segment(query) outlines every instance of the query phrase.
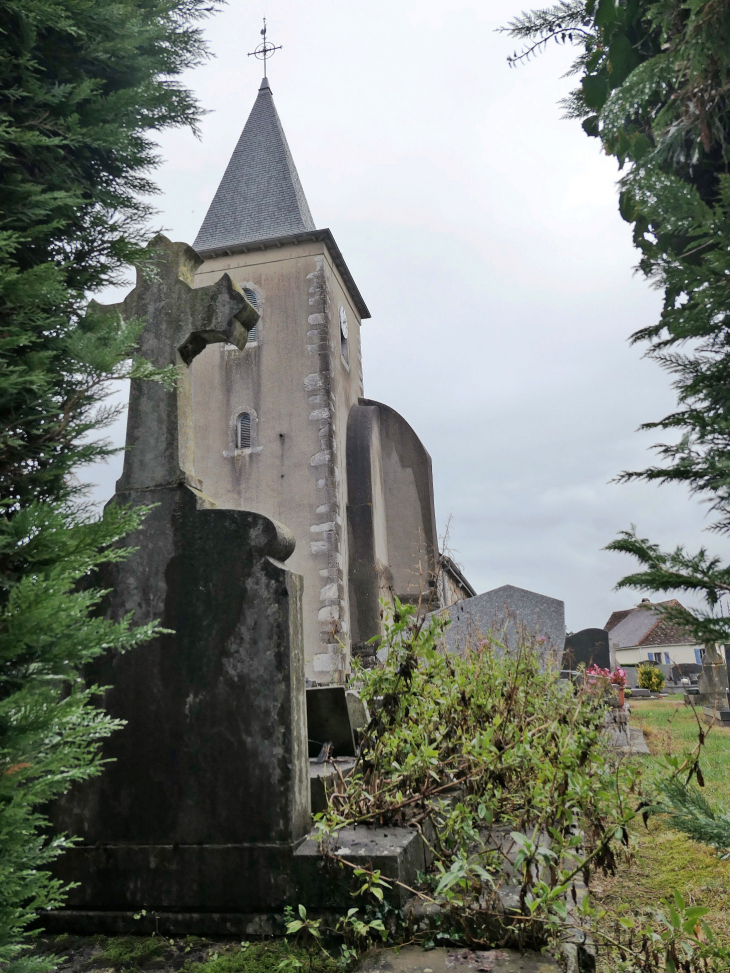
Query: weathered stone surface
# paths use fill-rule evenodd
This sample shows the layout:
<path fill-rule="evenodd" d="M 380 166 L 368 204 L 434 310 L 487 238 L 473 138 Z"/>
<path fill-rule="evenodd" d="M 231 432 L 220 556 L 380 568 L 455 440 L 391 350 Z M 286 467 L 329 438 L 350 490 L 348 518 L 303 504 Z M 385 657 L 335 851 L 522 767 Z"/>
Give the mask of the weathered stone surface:
<path fill-rule="evenodd" d="M 705 645 L 705 653 L 702 663 L 702 670 L 698 677 L 697 685 L 699 693 L 695 700 L 696 704 L 701 706 L 706 719 L 730 720 L 730 707 L 728 693 L 729 682 L 728 673 L 728 664 L 725 658 L 724 647 L 719 647 L 712 643 Z"/>
<path fill-rule="evenodd" d="M 424 843 L 419 833 L 415 829 L 392 827 L 350 827 L 340 830 L 331 851 L 338 857 L 360 867 L 380 870 L 384 879 L 394 879 L 403 885 L 394 884 L 390 891 L 384 890 L 393 904 L 402 906 L 410 893 L 402 885 L 414 887 L 419 872 L 424 872 L 426 865 Z M 316 835 L 310 835 L 295 851 L 295 869 L 301 901 L 315 909 L 346 909 L 352 907 L 353 872 L 350 867 L 321 856 Z"/>
<path fill-rule="evenodd" d="M 211 340 L 242 341 L 256 314 L 226 277 L 212 288 L 192 291 L 181 277 L 192 274 L 196 255 L 187 247 L 158 239 L 157 275 L 151 282 L 143 279 L 123 307 L 147 319 L 140 347 L 158 366 L 178 361 L 181 379 L 176 393 L 149 383 L 133 382 L 124 472 L 114 502 L 155 505 L 129 543 L 135 550 L 126 561 L 106 565 L 97 581 L 110 591 L 103 608 L 115 620 L 131 615 L 135 625 L 159 619 L 169 633 L 125 654 L 107 653 L 87 669 L 88 681 L 110 688 L 104 693 L 104 709 L 127 724 L 104 744 L 104 756 L 111 760 L 102 776 L 77 787 L 53 811 L 55 826 L 79 836 L 82 842 L 57 862 L 56 875 L 77 884 L 68 898 L 68 922 L 92 924 L 99 913 L 150 910 L 161 913 L 252 913 L 281 908 L 295 899 L 291 865 L 293 849 L 310 825 L 301 611 L 301 579 L 282 565 L 295 546 L 288 530 L 259 514 L 236 510 L 209 509 L 189 485 L 195 462 L 184 444 L 191 406 L 186 394 L 187 353 Z M 52 920 L 63 926 L 63 911 Z"/>
<path fill-rule="evenodd" d="M 309 788 L 305 743 L 303 657 L 298 619 L 301 582 L 267 553 L 287 554 L 280 533 L 268 519 L 239 511 L 197 510 L 196 498 L 186 487 L 151 492 L 147 499 L 158 504 L 130 542 L 139 548 L 128 561 L 108 567 L 100 581 L 112 589 L 106 609 L 116 619 L 132 610 L 137 623 L 157 618 L 173 632 L 126 654 L 105 656 L 88 669 L 88 679 L 110 687 L 103 701 L 108 713 L 128 723 L 105 744 L 104 755 L 113 760 L 102 776 L 77 788 L 55 813 L 56 825 L 82 837 L 82 844 L 60 859 L 58 873 L 80 883 L 68 900 L 74 908 L 249 911 L 284 903 L 289 895 L 287 856 L 309 827 Z"/>
<path fill-rule="evenodd" d="M 506 585 L 493 590 L 459 602 L 439 612 L 440 617 L 450 618 L 450 623 L 446 628 L 443 639 L 448 650 L 458 653 L 476 645 L 490 634 L 508 651 L 515 651 L 523 637 L 535 640 L 545 665 L 556 665 L 560 662 L 565 642 L 564 602 L 556 599 L 510 585 Z"/>
<path fill-rule="evenodd" d="M 258 321 L 258 314 L 227 274 L 209 288 L 192 289 L 193 276 L 202 259 L 185 243 L 172 243 L 160 234 L 150 243 L 151 263 L 137 272 L 137 285 L 118 308 L 125 317 L 148 321 L 139 339 L 139 353 L 157 367 L 178 365 L 178 389 L 170 391 L 157 382 L 135 381 L 131 383 L 127 430 L 127 448 L 123 474 L 117 485 L 117 493 L 185 483 L 199 487 L 195 471 L 192 430 L 192 407 L 189 364 L 210 343 L 228 342 L 243 349 L 250 328 Z"/>
<path fill-rule="evenodd" d="M 596 628 L 589 628 L 570 635 L 566 639 L 561 668 L 576 670 L 581 663 L 588 667 L 595 664 L 601 668 L 610 668 L 609 634 L 605 630 Z"/>
<path fill-rule="evenodd" d="M 356 743 L 358 739 L 358 734 L 366 728 L 370 720 L 368 709 L 364 701 L 358 693 L 352 690 L 348 690 L 346 694 L 347 704 L 351 727 L 355 733 Z"/>
<path fill-rule="evenodd" d="M 403 601 L 416 602 L 422 597 L 425 607 L 435 595 L 438 542 L 436 526 L 431 458 L 415 431 L 401 415 L 389 406 L 363 398 L 360 402 L 361 407 L 376 407 L 379 414 L 381 459 L 385 505 L 385 528 L 387 532 L 388 564 L 394 593 Z"/>
<path fill-rule="evenodd" d="M 638 687 L 638 674 L 636 666 L 625 666 L 624 670 L 626 674 L 626 687 L 633 689 Z"/>
<path fill-rule="evenodd" d="M 426 951 L 416 946 L 407 946 L 398 951 L 390 950 L 373 950 L 356 966 L 355 973 L 558 973 L 560 967 L 550 956 L 530 951 L 522 952 L 504 949 L 472 950 L 438 947 Z"/>
<path fill-rule="evenodd" d="M 350 550 L 358 554 L 350 559 L 349 582 L 351 625 L 353 650 L 360 656 L 373 656 L 375 646 L 368 641 L 381 635 L 380 600 L 397 596 L 401 601 L 414 603 L 420 600 L 425 607 L 435 604 L 437 544 L 431 462 L 429 454 L 412 428 L 395 410 L 372 400 L 362 399 L 350 411 L 347 430 L 348 533 Z"/>
<path fill-rule="evenodd" d="M 360 404 L 351 407 L 347 427 L 347 481 L 348 493 L 347 516 L 349 549 L 358 555 L 351 558 L 349 568 L 349 593 L 351 636 L 354 653 L 374 658 L 376 646 L 367 640 L 381 635 L 380 598 L 389 599 L 393 581 L 388 562 L 389 557 L 386 521 L 380 429 L 380 412 L 376 404 Z"/>
<path fill-rule="evenodd" d="M 352 757 L 343 757 L 321 762 L 310 758 L 309 765 L 311 804 L 312 815 L 323 812 L 327 810 L 327 796 L 326 787 L 330 787 L 338 776 L 346 777 L 351 774 L 355 766 L 356 758 Z"/>

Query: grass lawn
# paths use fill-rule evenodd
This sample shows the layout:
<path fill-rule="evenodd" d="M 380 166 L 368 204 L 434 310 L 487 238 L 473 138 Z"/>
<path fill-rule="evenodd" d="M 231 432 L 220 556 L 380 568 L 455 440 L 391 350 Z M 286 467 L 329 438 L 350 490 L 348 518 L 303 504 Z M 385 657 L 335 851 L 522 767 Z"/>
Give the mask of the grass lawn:
<path fill-rule="evenodd" d="M 660 905 L 676 888 L 687 902 L 711 909 L 706 919 L 722 942 L 730 945 L 730 861 L 721 861 L 712 850 L 666 828 L 661 819 L 650 819 L 648 830 L 639 819 L 632 830 L 638 845 L 633 861 L 622 862 L 614 877 L 595 876 L 591 883 L 595 904 L 608 911 L 603 922 L 612 927 L 618 906 L 627 906 L 635 913 Z M 631 723 L 642 728 L 652 757 L 638 757 L 647 776 L 662 768 L 662 755 L 690 751 L 697 743 L 698 725 L 691 709 L 670 698 L 661 700 L 631 701 Z M 701 760 L 707 796 L 713 804 L 727 807 L 730 802 L 730 730 L 714 726 L 708 736 Z"/>

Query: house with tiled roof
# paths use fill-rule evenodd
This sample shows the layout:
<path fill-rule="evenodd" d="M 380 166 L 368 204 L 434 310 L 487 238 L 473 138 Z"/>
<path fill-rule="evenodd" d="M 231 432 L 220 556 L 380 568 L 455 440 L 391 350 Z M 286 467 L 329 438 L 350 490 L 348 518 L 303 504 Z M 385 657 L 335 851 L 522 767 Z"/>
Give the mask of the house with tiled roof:
<path fill-rule="evenodd" d="M 603 629 L 609 633 L 609 644 L 612 657 L 619 666 L 634 665 L 647 661 L 670 665 L 701 663 L 705 648 L 682 627 L 666 616 L 666 609 L 680 604 L 674 599 L 659 603 L 653 603 L 644 598 L 641 603 L 633 608 L 613 612 Z"/>

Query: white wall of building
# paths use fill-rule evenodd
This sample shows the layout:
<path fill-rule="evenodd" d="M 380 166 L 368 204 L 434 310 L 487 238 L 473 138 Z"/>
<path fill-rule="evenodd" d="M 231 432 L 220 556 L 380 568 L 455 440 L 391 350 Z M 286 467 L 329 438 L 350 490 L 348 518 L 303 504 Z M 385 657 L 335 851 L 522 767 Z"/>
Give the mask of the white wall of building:
<path fill-rule="evenodd" d="M 700 647 L 695 644 L 681 644 L 666 646 L 646 646 L 617 648 L 612 646 L 618 666 L 635 665 L 647 661 L 655 661 L 664 664 L 693 664 L 699 661 L 696 655 L 696 651 L 701 651 Z"/>

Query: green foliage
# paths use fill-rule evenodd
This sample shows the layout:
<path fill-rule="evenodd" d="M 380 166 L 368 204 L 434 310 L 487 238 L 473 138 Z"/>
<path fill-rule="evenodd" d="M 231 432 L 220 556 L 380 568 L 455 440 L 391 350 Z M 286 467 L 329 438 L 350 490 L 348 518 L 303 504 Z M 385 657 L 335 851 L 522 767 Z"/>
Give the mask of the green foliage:
<path fill-rule="evenodd" d="M 664 687 L 666 680 L 663 672 L 658 665 L 648 662 L 639 664 L 637 671 L 639 688 L 647 689 L 653 692 L 660 692 Z"/>
<path fill-rule="evenodd" d="M 222 945 L 214 950 L 209 959 L 203 962 L 187 962 L 183 968 L 183 973 L 278 973 L 282 970 L 289 969 L 293 971 L 303 968 L 307 973 L 331 973 L 337 968 L 336 964 L 325 950 L 318 948 L 314 950 L 305 946 L 292 945 L 286 941 L 270 941 L 259 943 L 243 943 L 239 946 Z"/>
<path fill-rule="evenodd" d="M 506 30 L 529 44 L 512 62 L 541 50 L 551 39 L 574 44 L 581 50 L 572 69 L 580 83 L 565 103 L 566 116 L 580 119 L 587 134 L 600 139 L 605 152 L 615 157 L 624 172 L 619 185 L 620 214 L 632 224 L 642 272 L 665 296 L 660 321 L 632 335 L 632 341 L 647 344 L 647 354 L 671 374 L 679 405 L 675 412 L 642 428 L 670 432 L 670 440 L 655 447 L 662 463 L 640 471 L 622 473 L 621 479 L 685 483 L 693 493 L 708 501 L 716 516 L 712 530 L 730 533 L 730 195 L 730 15 L 726 0 L 572 0 L 557 6 L 521 15 Z M 657 591 L 681 590 L 701 595 L 708 607 L 696 616 L 686 612 L 683 621 L 700 641 L 725 641 L 730 633 L 730 619 L 715 611 L 719 599 L 730 590 L 730 568 L 703 550 L 690 555 L 682 546 L 667 554 L 631 529 L 608 547 L 634 555 L 642 569 L 620 581 L 620 587 Z"/>
<path fill-rule="evenodd" d="M 138 525 L 145 511 L 110 506 L 100 520 L 86 515 L 77 469 L 114 451 L 97 433 L 116 416 L 104 403 L 113 380 L 134 376 L 169 382 L 171 376 L 134 359 L 140 324 L 88 303 L 88 294 L 119 279 L 124 267 L 139 256 L 150 208 L 144 197 L 155 190 L 148 176 L 157 161 L 153 132 L 173 125 L 196 125 L 200 113 L 190 92 L 179 84 L 179 75 L 204 57 L 201 33 L 194 23 L 218 5 L 210 0 L 0 0 L 0 384 L 0 964 L 30 971 L 47 967 L 47 962 L 24 955 L 24 931 L 39 910 L 59 905 L 64 891 L 44 869 L 69 843 L 69 837 L 50 834 L 42 808 L 73 784 L 101 771 L 99 744 L 118 726 L 97 708 L 100 687 L 86 686 L 79 675 L 84 664 L 104 651 L 124 651 L 153 636 L 155 626 L 133 629 L 128 619 L 116 625 L 97 616 L 101 594 L 91 587 L 90 577 L 100 563 L 121 557 L 120 539 Z"/>
<path fill-rule="evenodd" d="M 690 905 L 676 890 L 670 899 L 662 902 L 660 907 L 647 910 L 642 920 L 626 914 L 619 915 L 615 937 L 604 934 L 603 939 L 610 952 L 612 973 L 690 973 L 712 971 L 719 973 L 728 969 L 730 950 L 718 943 L 712 930 L 704 919 L 708 911 L 705 907 Z"/>
<path fill-rule="evenodd" d="M 278 973 L 296 973 L 305 966 L 301 950 L 306 950 L 309 960 L 309 967 L 315 961 L 345 970 L 349 969 L 362 953 L 375 944 L 384 942 L 389 936 L 381 917 L 361 914 L 358 908 L 350 908 L 345 915 L 339 916 L 332 927 L 327 926 L 324 919 L 309 919 L 306 908 L 299 904 L 296 919 L 292 907 L 285 908 L 286 932 L 287 937 L 294 937 L 299 950 L 293 951 L 286 941 L 287 953 L 278 965 Z M 379 903 L 383 903 L 382 887 L 391 887 L 388 883 L 381 881 L 379 872 L 367 873 L 361 869 L 355 869 L 355 876 L 360 879 L 365 878 L 365 883 L 355 895 L 374 894 Z M 332 942 L 340 940 L 338 955 L 332 949 Z"/>
<path fill-rule="evenodd" d="M 115 969 L 126 970 L 133 970 L 145 965 L 148 961 L 161 955 L 168 943 L 159 936 L 142 937 L 136 936 L 110 937 L 104 945 L 101 958 Z"/>
<path fill-rule="evenodd" d="M 676 830 L 681 831 L 694 840 L 711 846 L 724 853 L 730 852 L 730 813 L 716 809 L 698 787 L 683 783 L 675 778 L 660 782 L 657 803 L 651 808 L 655 812 L 668 814 L 667 824 Z"/>
<path fill-rule="evenodd" d="M 99 936 L 92 937 L 68 936 L 43 938 L 38 944 L 38 954 L 58 961 L 64 958 L 63 968 L 77 970 L 113 969 L 122 973 L 139 973 L 152 970 L 179 971 L 183 973 L 277 973 L 282 967 L 282 962 L 290 960 L 308 973 L 335 973 L 339 965 L 320 950 L 315 953 L 311 948 L 285 941 L 280 938 L 252 941 L 212 940 L 197 936 L 169 937 L 156 933 L 151 935 Z"/>
<path fill-rule="evenodd" d="M 335 777 L 327 811 L 318 822 L 323 848 L 334 853 L 338 832 L 343 826 L 376 821 L 383 825 L 408 825 L 422 829 L 432 846 L 435 863 L 417 894 L 441 907 L 442 927 L 474 941 L 485 940 L 493 917 L 501 913 L 497 890 L 505 881 L 518 887 L 519 909 L 510 926 L 517 942 L 543 944 L 565 928 L 569 897 L 577 896 L 576 881 L 594 868 L 613 869 L 615 843 L 625 840 L 624 822 L 633 813 L 625 804 L 624 788 L 632 785 L 634 771 L 628 767 L 620 788 L 601 733 L 606 705 L 598 688 L 577 689 L 541 668 L 538 653 L 528 642 L 506 653 L 488 637 L 462 656 L 447 655 L 437 647 L 443 623 L 418 621 L 413 607 L 397 604 L 393 622 L 387 622 L 381 648 L 388 648 L 383 666 L 358 673 L 356 678 L 373 717 L 362 738 L 360 756 L 353 773 L 344 780 Z M 382 892 L 357 878 L 355 894 L 371 894 L 376 911 L 382 901 Z"/>
<path fill-rule="evenodd" d="M 108 451 L 99 441 L 80 442 L 85 433 L 98 426 L 99 384 L 112 375 L 127 373 L 135 333 L 98 313 L 85 317 L 86 295 L 118 279 L 123 267 L 140 258 L 144 228 L 152 209 L 143 197 L 156 191 L 148 176 L 158 159 L 152 132 L 174 125 L 196 125 L 200 114 L 191 93 L 175 79 L 205 56 L 201 34 L 192 24 L 218 5 L 214 0 L 1 0 L 0 5 L 0 194 L 2 205 L 0 240 L 0 500 L 4 503 L 58 498 L 68 490 L 68 471 Z"/>
<path fill-rule="evenodd" d="M 63 887 L 43 869 L 73 842 L 63 835 L 50 836 L 42 808 L 76 783 L 99 773 L 103 765 L 98 751 L 102 740 L 121 725 L 93 705 L 102 688 L 85 684 L 79 674 L 84 664 L 106 650 L 122 652 L 154 636 L 156 625 L 132 627 L 129 618 L 117 624 L 93 614 L 103 593 L 82 585 L 88 574 L 105 561 L 119 560 L 126 552 L 118 546 L 119 540 L 139 523 L 145 512 L 110 505 L 101 519 L 84 523 L 47 504 L 31 506 L 9 519 L 3 542 L 24 547 L 24 569 L 8 588 L 0 609 L 0 904 L 0 958 L 4 964 L 21 956 L 24 930 L 40 910 L 59 906 L 63 899 Z M 32 960 L 18 961 L 20 969 L 34 969 Z"/>
<path fill-rule="evenodd" d="M 703 919 L 707 909 L 685 901 L 677 891 L 667 901 L 636 912 L 622 911 L 613 931 L 606 930 L 605 911 L 595 907 L 579 883 L 597 870 L 614 871 L 617 849 L 630 846 L 629 827 L 639 813 L 653 813 L 636 763 L 613 759 L 601 733 L 606 707 L 600 681 L 574 686 L 543 670 L 528 639 L 506 651 L 487 636 L 460 657 L 438 650 L 441 622 L 417 620 L 414 608 L 396 603 L 394 620 L 388 624 L 380 647 L 388 650 L 384 665 L 355 675 L 372 715 L 354 773 L 344 780 L 333 774 L 327 812 L 318 818 L 322 848 L 335 866 L 353 869 L 353 895 L 361 899 L 364 919 L 382 918 L 383 934 L 393 941 L 466 942 L 473 947 L 512 942 L 538 947 L 573 942 L 588 930 L 614 973 L 667 973 L 727 970 L 730 954 Z M 348 863 L 346 852 L 338 853 L 338 833 L 344 826 L 372 822 L 420 828 L 430 844 L 435 862 L 413 893 L 429 906 L 429 919 L 406 923 L 384 903 L 380 874 Z M 291 916 L 290 933 L 307 937 L 318 951 L 325 932 L 334 933 L 300 907 L 299 917 Z M 667 760 L 663 779 L 697 772 L 703 735 L 691 752 Z M 505 884 L 518 892 L 515 912 L 504 914 L 498 892 Z M 377 941 L 378 930 L 367 929 L 359 948 Z"/>

